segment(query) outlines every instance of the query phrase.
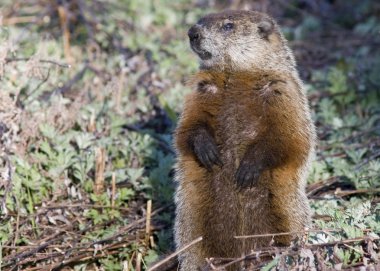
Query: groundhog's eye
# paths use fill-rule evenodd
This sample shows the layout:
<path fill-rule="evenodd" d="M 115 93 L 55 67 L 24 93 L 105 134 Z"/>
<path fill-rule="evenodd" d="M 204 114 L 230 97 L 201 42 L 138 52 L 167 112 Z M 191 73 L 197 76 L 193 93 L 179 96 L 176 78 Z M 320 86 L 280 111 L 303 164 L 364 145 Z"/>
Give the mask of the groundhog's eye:
<path fill-rule="evenodd" d="M 224 31 L 229 31 L 233 29 L 234 28 L 234 24 L 232 23 L 228 23 L 224 24 L 222 28 L 223 28 Z"/>

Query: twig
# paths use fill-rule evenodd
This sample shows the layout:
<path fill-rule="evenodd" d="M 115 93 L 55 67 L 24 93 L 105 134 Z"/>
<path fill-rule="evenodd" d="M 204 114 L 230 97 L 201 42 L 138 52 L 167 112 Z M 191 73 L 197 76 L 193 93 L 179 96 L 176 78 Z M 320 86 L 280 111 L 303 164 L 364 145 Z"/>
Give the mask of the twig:
<path fill-rule="evenodd" d="M 136 266 L 135 270 L 137 271 L 141 271 L 141 270 L 142 254 L 139 252 L 138 251 L 136 262 Z"/>
<path fill-rule="evenodd" d="M 118 210 L 129 211 L 130 211 L 130 208 L 122 207 L 118 207 L 110 205 L 103 205 L 85 204 L 68 204 L 66 205 L 59 205 L 45 206 L 42 208 L 50 209 L 61 209 L 74 208 L 79 208 L 77 207 L 87 208 L 102 209 L 113 208 Z M 41 210 L 42 207 L 40 207 Z"/>
<path fill-rule="evenodd" d="M 313 248 L 311 247 L 328 246 L 341 245 L 358 242 L 360 243 L 369 240 L 373 241 L 376 240 L 380 240 L 380 237 L 363 236 L 363 237 L 354 238 L 350 239 L 343 240 L 330 242 L 317 244 L 309 244 L 304 247 L 306 247 Z"/>
<path fill-rule="evenodd" d="M 149 238 L 149 243 L 151 248 L 155 248 L 156 245 L 155 244 L 154 237 L 151 235 Z"/>
<path fill-rule="evenodd" d="M 212 270 L 217 270 L 217 266 L 216 268 L 212 261 L 212 259 L 207 258 L 205 259 L 208 265 L 211 269 Z"/>
<path fill-rule="evenodd" d="M 377 188 L 373 189 L 366 189 L 348 190 L 340 190 L 340 189 L 335 191 L 334 194 L 335 195 L 341 197 L 343 197 L 355 194 L 367 194 L 380 193 L 380 188 Z"/>
<path fill-rule="evenodd" d="M 112 187 L 111 194 L 112 192 L 111 196 L 112 194 L 111 202 L 111 206 L 114 210 L 115 206 L 116 192 L 116 175 L 113 171 L 112 176 Z"/>
<path fill-rule="evenodd" d="M 37 60 L 42 63 L 47 63 L 59 66 L 60 67 L 67 68 L 71 68 L 71 66 L 70 64 L 60 63 L 52 60 L 48 60 L 41 59 Z M 29 58 L 5 58 L 5 63 L 13 62 L 24 61 L 28 61 L 31 59 Z"/>
<path fill-rule="evenodd" d="M 333 176 L 326 179 L 312 184 L 307 186 L 306 191 L 307 191 L 307 195 L 308 197 L 323 189 L 324 188 L 332 185 L 339 181 L 340 177 L 341 176 Z"/>
<path fill-rule="evenodd" d="M 314 229 L 309 229 L 311 230 L 298 231 L 288 232 L 263 234 L 251 235 L 238 236 L 234 236 L 234 238 L 239 239 L 258 238 L 264 237 L 279 236 L 298 234 L 303 234 L 313 232 L 338 232 L 343 230 L 335 229 L 324 229 L 320 230 Z"/>
<path fill-rule="evenodd" d="M 353 250 L 360 254 L 361 254 L 361 251 L 360 251 L 353 247 L 347 244 L 343 244 L 344 246 Z M 333 236 L 333 235 L 326 231 L 324 231 L 324 233 L 332 238 L 336 241 L 339 241 L 337 237 Z"/>
<path fill-rule="evenodd" d="M 198 243 L 203 239 L 202 237 L 198 237 L 198 238 L 192 241 L 188 244 L 183 247 L 177 251 L 169 255 L 169 256 L 162 260 L 157 263 L 148 269 L 148 271 L 152 271 L 156 269 L 162 265 L 175 257 L 192 246 Z"/>
<path fill-rule="evenodd" d="M 96 152 L 96 157 L 95 174 L 94 193 L 98 195 L 104 192 L 104 179 L 105 161 L 106 157 L 105 156 L 105 152 L 104 148 L 97 148 L 95 154 Z"/>
<path fill-rule="evenodd" d="M 130 270 L 129 267 L 128 261 L 123 261 L 123 267 L 122 271 L 129 271 Z"/>
<path fill-rule="evenodd" d="M 151 228 L 151 218 L 152 204 L 152 200 L 148 200 L 147 204 L 146 217 L 146 226 L 145 239 L 145 243 L 148 247 L 149 245 L 149 240 Z"/>
<path fill-rule="evenodd" d="M 95 182 L 94 191 L 96 195 L 100 195 L 104 190 L 104 170 L 106 166 L 106 153 L 104 149 L 105 148 L 97 148 L 95 151 L 96 160 L 95 165 Z"/>
<path fill-rule="evenodd" d="M 96 131 L 96 118 L 94 110 L 93 112 L 92 110 L 91 115 L 89 121 L 89 125 L 88 123 L 87 128 L 88 132 L 93 133 Z"/>
<path fill-rule="evenodd" d="M 17 240 L 18 242 L 19 234 L 20 217 L 20 210 L 19 201 L 17 198 L 15 199 L 16 203 L 17 212 L 16 223 L 15 232 L 13 242 L 13 246 L 16 246 Z"/>
<path fill-rule="evenodd" d="M 72 62 L 71 52 L 70 47 L 70 34 L 68 26 L 67 14 L 67 10 L 65 6 L 59 5 L 58 8 L 58 12 L 61 26 L 63 34 L 63 41 L 64 51 L 65 57 L 68 62 Z"/>
<path fill-rule="evenodd" d="M 29 23 L 38 21 L 36 16 L 23 16 L 21 17 L 15 17 L 7 18 L 3 18 L 2 23 L 2 25 L 12 25 L 24 23 Z"/>
<path fill-rule="evenodd" d="M 273 254 L 281 252 L 284 252 L 288 250 L 288 248 L 278 248 L 274 249 L 270 249 L 265 251 L 260 251 L 252 252 L 251 254 L 234 259 L 231 261 L 221 266 L 217 267 L 216 271 L 217 270 L 224 270 L 228 267 L 237 263 L 242 262 L 247 260 L 251 260 L 262 257 L 266 256 L 270 256 Z M 298 254 L 298 252 L 295 252 L 293 251 L 286 254 L 289 255 L 289 256 Z M 222 258 L 218 260 L 226 261 Z"/>

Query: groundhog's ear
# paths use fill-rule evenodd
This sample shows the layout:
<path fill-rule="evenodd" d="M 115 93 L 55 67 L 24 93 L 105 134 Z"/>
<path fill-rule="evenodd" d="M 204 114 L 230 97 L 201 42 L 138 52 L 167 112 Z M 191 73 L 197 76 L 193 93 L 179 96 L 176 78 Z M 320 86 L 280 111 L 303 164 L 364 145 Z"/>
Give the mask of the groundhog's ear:
<path fill-rule="evenodd" d="M 268 20 L 264 20 L 260 22 L 259 21 L 258 28 L 259 33 L 263 38 L 267 39 L 269 35 L 273 32 L 274 26 L 272 22 Z"/>

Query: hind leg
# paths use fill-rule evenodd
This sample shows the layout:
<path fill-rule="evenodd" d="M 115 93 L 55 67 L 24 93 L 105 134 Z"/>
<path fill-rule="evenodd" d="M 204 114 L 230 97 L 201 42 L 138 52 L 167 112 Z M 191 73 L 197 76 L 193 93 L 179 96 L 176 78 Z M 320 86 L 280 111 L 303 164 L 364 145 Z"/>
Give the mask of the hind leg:
<path fill-rule="evenodd" d="M 177 250 L 180 249 L 194 240 L 201 236 L 204 237 L 206 233 L 204 231 L 204 220 L 206 216 L 205 212 L 208 208 L 209 198 L 210 200 L 209 191 L 210 191 L 209 182 L 205 169 L 201 168 L 195 160 L 188 160 L 184 162 L 180 162 L 177 168 L 181 168 L 176 173 L 176 181 L 179 183 L 175 195 L 176 208 L 175 229 L 175 238 Z M 180 271 L 193 271 L 200 270 L 206 263 L 205 258 L 209 256 L 205 250 L 204 240 L 203 240 L 189 248 L 179 256 L 180 266 Z"/>
<path fill-rule="evenodd" d="M 271 194 L 270 202 L 272 214 L 273 224 L 276 228 L 276 232 L 294 232 L 296 233 L 284 236 L 280 236 L 275 238 L 276 243 L 283 245 L 289 245 L 292 238 L 296 236 L 301 236 L 306 227 L 309 227 L 311 223 L 311 213 L 308 200 L 307 199 L 304 186 L 305 181 L 298 168 L 284 167 L 283 168 L 274 170 L 272 174 L 273 178 L 270 186 Z"/>
<path fill-rule="evenodd" d="M 182 200 L 182 204 L 177 204 L 176 218 L 175 225 L 175 238 L 177 250 L 182 248 L 197 238 L 202 235 L 194 228 L 194 224 L 192 220 L 192 216 L 188 214 L 190 209 Z M 189 271 L 198 270 L 205 262 L 205 256 L 202 252 L 202 247 L 200 243 L 197 243 L 192 246 L 179 255 L 180 271 Z M 180 186 L 176 194 L 176 199 L 181 201 L 183 192 Z"/>

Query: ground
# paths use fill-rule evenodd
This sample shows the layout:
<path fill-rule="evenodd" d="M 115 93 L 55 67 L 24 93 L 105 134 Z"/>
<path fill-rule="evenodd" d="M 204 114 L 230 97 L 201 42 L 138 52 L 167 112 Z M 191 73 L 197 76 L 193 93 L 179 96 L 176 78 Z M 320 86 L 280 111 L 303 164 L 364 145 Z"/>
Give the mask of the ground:
<path fill-rule="evenodd" d="M 267 12 L 277 19 L 295 54 L 300 73 L 305 83 L 318 133 L 317 153 L 308 181 L 307 191 L 313 211 L 313 228 L 290 247 L 259 251 L 238 260 L 242 261 L 269 254 L 274 260 L 260 262 L 251 270 L 318 269 L 349 269 L 374 270 L 379 267 L 380 199 L 380 66 L 380 5 L 375 1 L 312 0 L 204 1 L 186 0 L 176 1 L 98 0 L 92 1 L 2 0 L 0 20 L 0 183 L 1 222 L 0 227 L 0 270 L 146 270 L 149 265 L 173 252 L 172 227 L 173 217 L 173 166 L 175 159 L 171 136 L 181 109 L 184 95 L 190 91 L 183 85 L 187 78 L 198 69 L 197 60 L 189 48 L 186 31 L 203 14 L 228 8 L 245 8 Z M 211 268 L 226 265 L 228 261 L 209 260 Z"/>

